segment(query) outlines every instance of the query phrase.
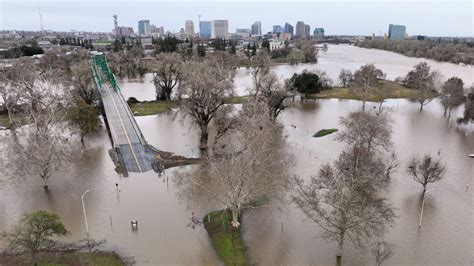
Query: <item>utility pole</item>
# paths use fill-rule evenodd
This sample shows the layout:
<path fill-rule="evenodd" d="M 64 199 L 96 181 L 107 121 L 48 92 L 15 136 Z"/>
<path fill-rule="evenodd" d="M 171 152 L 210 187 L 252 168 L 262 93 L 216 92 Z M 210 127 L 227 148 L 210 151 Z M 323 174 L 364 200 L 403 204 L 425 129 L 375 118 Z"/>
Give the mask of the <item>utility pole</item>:
<path fill-rule="evenodd" d="M 116 38 L 117 40 L 119 36 L 118 27 L 118 17 L 115 13 L 113 16 L 114 20 L 114 25 Z"/>
<path fill-rule="evenodd" d="M 86 230 L 87 235 L 88 247 L 89 252 L 91 252 L 90 237 L 89 232 L 87 219 L 85 207 L 84 200 L 85 195 L 89 192 L 90 192 L 90 190 L 86 190 L 81 197 L 83 210 L 85 224 Z"/>
<path fill-rule="evenodd" d="M 44 31 L 42 17 L 40 9 L 39 0 L 37 0 L 37 7 L 39 15 L 40 21 L 40 27 L 42 34 Z"/>

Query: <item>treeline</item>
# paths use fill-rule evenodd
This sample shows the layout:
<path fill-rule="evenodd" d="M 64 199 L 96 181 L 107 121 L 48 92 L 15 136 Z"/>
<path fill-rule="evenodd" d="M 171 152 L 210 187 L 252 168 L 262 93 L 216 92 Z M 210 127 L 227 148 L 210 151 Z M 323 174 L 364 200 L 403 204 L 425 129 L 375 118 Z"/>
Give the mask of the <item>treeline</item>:
<path fill-rule="evenodd" d="M 34 42 L 30 45 L 22 45 L 17 47 L 13 47 L 9 49 L 2 51 L 0 51 L 0 58 L 19 58 L 23 56 L 32 56 L 36 54 L 42 54 L 44 53 L 43 49 L 36 44 L 36 42 Z"/>
<path fill-rule="evenodd" d="M 469 42 L 463 43 L 454 42 L 452 43 L 429 41 L 407 40 L 400 41 L 386 40 L 363 40 L 355 43 L 356 46 L 366 48 L 372 48 L 390 51 L 402 54 L 410 57 L 425 58 L 432 59 L 438 61 L 456 63 L 454 64 L 462 63 L 472 65 L 474 65 L 474 43 Z"/>
<path fill-rule="evenodd" d="M 87 49 L 93 49 L 92 40 L 81 39 L 73 37 L 68 37 L 64 38 L 60 38 L 59 43 L 62 47 L 64 45 L 79 46 L 83 47 Z"/>

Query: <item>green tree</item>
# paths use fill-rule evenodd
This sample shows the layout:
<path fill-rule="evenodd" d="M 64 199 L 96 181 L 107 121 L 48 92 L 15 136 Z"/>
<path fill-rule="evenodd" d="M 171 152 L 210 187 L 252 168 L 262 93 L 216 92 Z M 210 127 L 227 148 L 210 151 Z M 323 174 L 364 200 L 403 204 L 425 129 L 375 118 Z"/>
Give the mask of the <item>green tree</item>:
<path fill-rule="evenodd" d="M 315 73 L 306 70 L 299 74 L 295 73 L 290 79 L 288 83 L 290 87 L 290 90 L 295 90 L 305 95 L 307 99 L 309 94 L 319 93 L 324 88 L 319 76 Z"/>
<path fill-rule="evenodd" d="M 441 92 L 441 102 L 444 108 L 444 115 L 448 114 L 448 120 L 451 116 L 452 108 L 456 107 L 460 105 L 464 102 L 466 98 L 464 95 L 464 84 L 462 80 L 456 77 L 451 77 L 444 83 Z"/>
<path fill-rule="evenodd" d="M 45 211 L 39 211 L 29 214 L 25 214 L 19 223 L 11 233 L 4 233 L 3 235 L 9 244 L 11 248 L 24 250 L 30 253 L 32 261 L 36 266 L 36 259 L 35 257 L 40 248 L 46 247 L 49 243 L 53 242 L 52 237 L 63 236 L 67 234 L 68 232 L 62 223 L 60 217 L 56 214 Z"/>
<path fill-rule="evenodd" d="M 231 45 L 231 47 L 229 53 L 232 54 L 236 54 L 236 47 L 234 42 L 232 40 Z"/>
<path fill-rule="evenodd" d="M 112 46 L 112 47 L 113 52 L 118 52 L 123 50 L 123 48 L 122 44 L 119 40 L 115 40 Z"/>
<path fill-rule="evenodd" d="M 262 50 L 263 48 L 267 49 L 268 52 L 270 52 L 270 42 L 266 39 L 264 39 L 262 43 Z"/>
<path fill-rule="evenodd" d="M 99 120 L 98 115 L 96 110 L 93 106 L 89 105 L 80 97 L 76 97 L 75 102 L 75 106 L 70 108 L 69 113 L 69 119 L 72 124 L 78 128 L 80 132 L 81 142 L 84 147 L 84 136 L 97 131 L 99 127 Z"/>
<path fill-rule="evenodd" d="M 206 51 L 204 45 L 201 43 L 200 43 L 197 48 L 197 53 L 199 57 L 205 57 L 206 53 Z"/>

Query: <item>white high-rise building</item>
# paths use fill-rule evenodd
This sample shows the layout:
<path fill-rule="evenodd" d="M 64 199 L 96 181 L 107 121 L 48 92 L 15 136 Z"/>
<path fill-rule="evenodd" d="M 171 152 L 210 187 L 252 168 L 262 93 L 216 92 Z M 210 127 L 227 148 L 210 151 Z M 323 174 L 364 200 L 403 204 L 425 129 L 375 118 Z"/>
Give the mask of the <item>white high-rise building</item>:
<path fill-rule="evenodd" d="M 228 37 L 228 20 L 214 20 L 212 23 L 212 31 L 211 29 L 212 34 L 211 38 L 216 38 L 227 39 Z"/>
<path fill-rule="evenodd" d="M 188 37 L 193 37 L 195 33 L 194 28 L 194 22 L 191 20 L 187 20 L 185 23 L 185 32 Z"/>

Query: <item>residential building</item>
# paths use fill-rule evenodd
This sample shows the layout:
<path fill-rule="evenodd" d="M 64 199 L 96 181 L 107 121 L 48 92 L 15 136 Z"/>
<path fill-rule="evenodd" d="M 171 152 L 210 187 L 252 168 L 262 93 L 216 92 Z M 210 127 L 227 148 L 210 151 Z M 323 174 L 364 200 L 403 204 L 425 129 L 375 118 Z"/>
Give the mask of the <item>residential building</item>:
<path fill-rule="evenodd" d="M 185 23 L 185 32 L 188 37 L 193 37 L 195 33 L 194 30 L 194 22 L 191 20 L 187 20 Z"/>
<path fill-rule="evenodd" d="M 403 25 L 399 25 L 389 24 L 388 38 L 392 40 L 403 40 L 405 37 L 406 31 L 406 27 Z"/>
<path fill-rule="evenodd" d="M 324 38 L 324 28 L 315 28 L 313 34 L 314 38 L 320 39 Z"/>
<path fill-rule="evenodd" d="M 294 32 L 294 27 L 290 24 L 289 23 L 285 23 L 284 30 L 285 33 L 290 33 L 292 36 Z"/>
<path fill-rule="evenodd" d="M 260 21 L 256 21 L 256 23 L 255 21 L 253 25 L 252 23 L 251 30 L 251 34 L 254 35 L 261 36 L 262 34 L 261 27 L 261 23 Z"/>
<path fill-rule="evenodd" d="M 211 38 L 212 32 L 212 21 L 200 21 L 199 24 L 199 34 L 201 38 Z"/>
<path fill-rule="evenodd" d="M 307 39 L 311 38 L 310 37 L 310 25 L 306 24 L 305 25 L 304 38 Z"/>
<path fill-rule="evenodd" d="M 228 20 L 214 20 L 212 24 L 212 31 L 211 38 L 216 38 L 227 39 L 228 37 Z"/>
<path fill-rule="evenodd" d="M 305 23 L 302 21 L 298 21 L 296 25 L 296 27 L 294 37 L 297 38 L 304 38 L 305 34 Z"/>
<path fill-rule="evenodd" d="M 278 25 L 273 25 L 273 31 L 271 32 L 276 33 L 281 33 L 285 32 L 284 28 L 282 26 Z"/>
<path fill-rule="evenodd" d="M 140 36 L 146 36 L 150 35 L 150 21 L 148 20 L 142 20 L 138 21 L 138 32 Z"/>

